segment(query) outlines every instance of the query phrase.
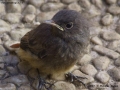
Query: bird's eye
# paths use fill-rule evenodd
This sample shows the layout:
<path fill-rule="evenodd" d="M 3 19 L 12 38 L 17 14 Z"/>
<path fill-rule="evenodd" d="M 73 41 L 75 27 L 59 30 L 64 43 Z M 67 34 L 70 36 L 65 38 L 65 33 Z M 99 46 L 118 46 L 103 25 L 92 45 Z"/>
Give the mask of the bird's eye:
<path fill-rule="evenodd" d="M 69 23 L 67 23 L 66 26 L 67 29 L 71 29 L 73 27 L 73 23 L 71 22 Z"/>

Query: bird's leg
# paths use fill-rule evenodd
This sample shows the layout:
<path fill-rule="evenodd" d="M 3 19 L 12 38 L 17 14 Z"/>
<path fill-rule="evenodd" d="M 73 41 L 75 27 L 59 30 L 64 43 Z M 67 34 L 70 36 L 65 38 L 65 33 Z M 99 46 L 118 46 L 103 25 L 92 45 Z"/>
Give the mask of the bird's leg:
<path fill-rule="evenodd" d="M 40 77 L 40 75 L 39 70 L 37 68 L 39 82 L 38 89 L 39 90 L 41 90 L 45 88 L 47 90 L 52 90 L 51 87 L 55 84 L 52 84 L 48 82 L 44 81 L 46 80 Z"/>
<path fill-rule="evenodd" d="M 81 83 L 86 87 L 86 85 L 79 79 L 88 79 L 85 77 L 76 76 L 71 73 L 67 73 L 65 76 L 67 80 L 69 80 L 71 82 L 77 81 Z"/>

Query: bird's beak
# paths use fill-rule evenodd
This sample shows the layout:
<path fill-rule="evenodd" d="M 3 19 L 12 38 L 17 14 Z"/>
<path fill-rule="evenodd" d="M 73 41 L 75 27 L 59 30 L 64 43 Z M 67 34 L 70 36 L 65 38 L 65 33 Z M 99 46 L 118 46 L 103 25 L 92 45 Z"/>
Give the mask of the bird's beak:
<path fill-rule="evenodd" d="M 59 30 L 64 31 L 64 30 L 61 26 L 57 24 L 52 20 L 46 20 L 45 23 L 52 25 L 58 28 Z"/>

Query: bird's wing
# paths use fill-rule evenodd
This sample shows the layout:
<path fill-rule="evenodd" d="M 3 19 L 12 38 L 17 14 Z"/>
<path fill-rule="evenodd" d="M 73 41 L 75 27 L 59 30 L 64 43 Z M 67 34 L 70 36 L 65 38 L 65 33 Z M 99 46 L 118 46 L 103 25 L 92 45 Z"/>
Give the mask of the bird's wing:
<path fill-rule="evenodd" d="M 45 41 L 48 41 L 50 37 L 50 32 L 51 26 L 47 24 L 43 23 L 44 24 L 39 25 L 36 29 L 32 30 L 24 35 L 21 39 L 20 47 L 24 50 L 27 50 L 36 55 L 40 58 L 42 58 L 46 57 L 48 53 L 47 54 L 47 49 L 45 45 L 45 43 L 48 43 Z"/>

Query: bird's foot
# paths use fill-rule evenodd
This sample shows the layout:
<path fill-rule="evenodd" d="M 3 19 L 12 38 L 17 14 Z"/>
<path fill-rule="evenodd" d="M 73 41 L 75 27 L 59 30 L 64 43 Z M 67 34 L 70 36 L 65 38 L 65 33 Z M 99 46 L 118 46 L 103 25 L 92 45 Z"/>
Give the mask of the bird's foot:
<path fill-rule="evenodd" d="M 85 77 L 76 76 L 71 73 L 67 73 L 65 76 L 67 80 L 69 80 L 71 82 L 77 81 L 81 83 L 86 87 L 86 85 L 79 79 L 88 79 Z"/>
<path fill-rule="evenodd" d="M 53 90 L 51 89 L 54 84 L 52 84 L 46 81 L 42 78 L 39 78 L 39 81 L 38 90 Z"/>
<path fill-rule="evenodd" d="M 38 69 L 37 68 L 39 82 L 38 83 L 38 89 L 36 90 L 53 90 L 51 89 L 54 84 L 52 84 L 44 80 L 46 79 L 42 78 L 41 78 L 40 74 Z"/>

